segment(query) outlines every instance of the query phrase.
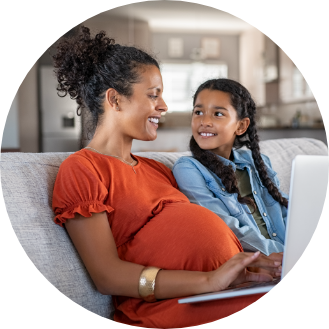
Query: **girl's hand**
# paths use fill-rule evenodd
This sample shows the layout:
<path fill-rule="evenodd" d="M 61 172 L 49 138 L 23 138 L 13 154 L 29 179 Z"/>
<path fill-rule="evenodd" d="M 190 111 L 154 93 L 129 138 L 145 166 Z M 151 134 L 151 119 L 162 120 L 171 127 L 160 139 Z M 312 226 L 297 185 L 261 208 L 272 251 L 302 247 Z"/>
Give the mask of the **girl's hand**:
<path fill-rule="evenodd" d="M 282 263 L 283 256 L 283 252 L 279 252 L 281 253 L 273 253 L 268 256 L 268 258 L 272 259 L 272 260 L 281 262 Z"/>
<path fill-rule="evenodd" d="M 281 262 L 272 260 L 269 257 L 262 254 L 259 251 L 255 253 L 250 253 L 242 252 L 237 254 L 230 259 L 216 270 L 209 273 L 209 282 L 211 291 L 219 291 L 225 289 L 231 285 L 235 285 L 250 281 L 263 282 L 268 281 L 272 281 L 273 277 L 267 273 L 257 273 L 248 271 L 247 268 L 248 266 L 253 267 L 260 267 L 268 271 L 279 271 L 279 267 L 281 266 Z"/>
<path fill-rule="evenodd" d="M 248 267 L 247 271 L 258 273 L 265 273 L 270 275 L 273 277 L 280 277 L 281 275 L 282 265 L 276 268 L 274 268 L 270 270 L 261 268 L 259 267 Z M 281 262 L 281 265 L 282 263 L 283 253 L 281 252 L 279 253 L 273 253 L 268 256 L 268 258 L 274 261 Z"/>
<path fill-rule="evenodd" d="M 273 277 L 274 278 L 280 277 L 281 275 L 281 268 L 275 269 L 273 269 L 273 271 L 266 270 L 258 267 L 249 267 L 246 269 L 250 272 L 256 273 L 260 273 L 267 274 Z"/>

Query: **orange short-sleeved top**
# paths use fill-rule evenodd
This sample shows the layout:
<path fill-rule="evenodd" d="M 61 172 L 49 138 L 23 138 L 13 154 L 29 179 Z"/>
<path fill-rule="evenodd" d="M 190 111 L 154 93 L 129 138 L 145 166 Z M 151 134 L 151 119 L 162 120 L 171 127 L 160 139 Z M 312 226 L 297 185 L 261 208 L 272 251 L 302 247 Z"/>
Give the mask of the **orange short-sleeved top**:
<path fill-rule="evenodd" d="M 56 180 L 53 193 L 53 209 L 55 213 L 55 222 L 61 226 L 77 213 L 89 218 L 93 213 L 106 212 L 120 259 L 146 266 L 155 266 L 163 269 L 201 271 L 210 271 L 216 269 L 243 248 L 234 234 L 218 216 L 209 210 L 198 205 L 191 204 L 185 195 L 179 191 L 173 175 L 167 167 L 157 161 L 137 156 L 133 156 L 139 163 L 133 168 L 118 159 L 83 149 L 69 156 L 61 165 Z M 252 302 L 250 298 L 236 299 L 233 304 L 222 301 L 209 303 L 196 313 L 193 304 L 178 304 L 177 298 L 164 300 L 149 304 L 140 299 L 120 296 L 112 296 L 115 308 L 114 320 L 131 325 L 166 328 L 197 325 L 227 316 L 246 306 Z"/>
<path fill-rule="evenodd" d="M 76 212 L 86 217 L 90 217 L 92 213 L 107 212 L 109 221 L 114 238 L 118 247 L 134 236 L 136 232 L 161 210 L 164 202 L 189 202 L 187 198 L 178 190 L 176 182 L 170 169 L 158 162 L 150 159 L 134 156 L 138 163 L 134 168 L 115 158 L 84 149 L 69 156 L 61 165 L 55 183 L 53 197 L 53 208 L 56 215 L 55 222 L 61 226 L 69 218 L 73 218 Z"/>

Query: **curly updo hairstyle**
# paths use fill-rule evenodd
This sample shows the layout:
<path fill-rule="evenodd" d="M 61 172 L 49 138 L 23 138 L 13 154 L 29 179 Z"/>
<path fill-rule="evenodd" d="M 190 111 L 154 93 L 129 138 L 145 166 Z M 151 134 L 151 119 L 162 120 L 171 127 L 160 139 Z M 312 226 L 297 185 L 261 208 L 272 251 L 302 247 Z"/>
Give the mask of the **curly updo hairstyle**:
<path fill-rule="evenodd" d="M 288 207 L 288 200 L 282 196 L 279 190 L 269 177 L 267 173 L 266 166 L 261 156 L 255 119 L 256 111 L 256 106 L 248 90 L 239 83 L 233 80 L 220 78 L 209 80 L 200 85 L 193 97 L 193 104 L 195 104 L 198 94 L 205 89 L 212 90 L 216 90 L 228 93 L 230 96 L 231 104 L 236 110 L 238 120 L 245 118 L 250 118 L 250 125 L 244 134 L 236 136 L 233 147 L 237 149 L 244 146 L 251 150 L 253 159 L 261 180 L 264 185 L 272 197 L 283 206 Z M 245 197 L 241 197 L 238 187 L 235 173 L 232 167 L 224 165 L 220 159 L 211 151 L 201 149 L 192 135 L 190 142 L 190 149 L 194 157 L 201 163 L 208 168 L 218 176 L 229 193 L 237 193 L 238 197 L 238 201 L 242 204 L 247 204 L 252 205 L 256 210 L 254 201 L 250 198 Z"/>
<path fill-rule="evenodd" d="M 55 72 L 58 83 L 57 91 L 59 96 L 64 97 L 68 94 L 73 99 L 75 99 L 78 105 L 76 114 L 81 115 L 81 111 L 86 108 L 90 111 L 92 118 L 93 129 L 95 129 L 104 111 L 102 105 L 106 90 L 110 88 L 114 88 L 119 93 L 127 97 L 131 96 L 133 92 L 132 84 L 139 82 L 140 76 L 140 68 L 145 65 L 154 65 L 159 68 L 157 60 L 145 52 L 137 48 L 133 47 L 123 46 L 116 44 L 114 39 L 107 37 L 105 32 L 101 31 L 92 38 L 89 28 L 82 26 L 79 33 L 73 37 L 64 39 L 57 45 L 57 52 L 53 57 Z"/>

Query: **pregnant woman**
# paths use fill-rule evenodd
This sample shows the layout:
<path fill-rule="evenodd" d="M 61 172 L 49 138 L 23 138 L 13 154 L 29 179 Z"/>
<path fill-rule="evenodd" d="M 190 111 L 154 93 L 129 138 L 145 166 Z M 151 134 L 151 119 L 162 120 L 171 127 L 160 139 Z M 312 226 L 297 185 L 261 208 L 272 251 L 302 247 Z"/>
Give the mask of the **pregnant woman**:
<path fill-rule="evenodd" d="M 71 155 L 62 163 L 54 186 L 53 203 L 56 223 L 66 228 L 96 287 L 103 294 L 112 295 L 115 307 L 114 321 L 136 326 L 170 328 L 197 325 L 220 319 L 240 310 L 257 300 L 261 295 L 203 303 L 198 305 L 178 304 L 177 298 L 190 295 L 222 290 L 229 286 L 247 281 L 268 281 L 280 273 L 281 262 L 257 253 L 244 253 L 240 243 L 229 227 L 212 212 L 202 207 L 190 203 L 187 197 L 178 190 L 176 182 L 170 170 L 159 162 L 131 154 L 132 140 L 137 139 L 147 141 L 156 139 L 159 117 L 168 109 L 162 97 L 163 88 L 159 65 L 155 59 L 141 50 L 116 44 L 102 32 L 91 38 L 89 28 L 83 27 L 81 33 L 76 37 L 62 41 L 54 58 L 55 71 L 58 81 L 58 91 L 61 96 L 69 95 L 77 101 L 79 111 L 90 111 L 96 128 L 92 139 L 87 147 Z M 267 269 L 270 274 L 252 273 L 247 270 L 248 265 Z"/>

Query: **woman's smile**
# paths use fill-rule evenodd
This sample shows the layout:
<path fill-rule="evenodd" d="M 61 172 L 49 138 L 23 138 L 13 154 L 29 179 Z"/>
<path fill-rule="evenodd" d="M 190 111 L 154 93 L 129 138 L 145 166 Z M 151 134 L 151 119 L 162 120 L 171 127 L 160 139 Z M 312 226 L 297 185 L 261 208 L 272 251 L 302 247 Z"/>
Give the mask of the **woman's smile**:
<path fill-rule="evenodd" d="M 153 117 L 149 117 L 148 120 L 150 123 L 150 124 L 156 128 L 158 128 L 158 124 L 161 117 L 162 116 L 151 116 Z"/>

